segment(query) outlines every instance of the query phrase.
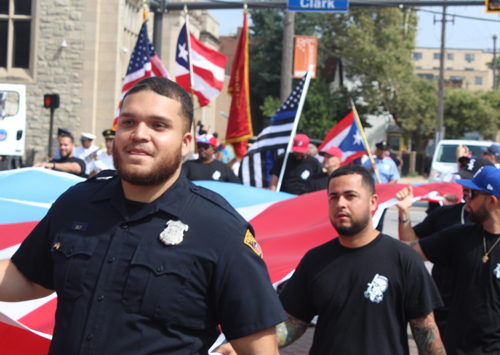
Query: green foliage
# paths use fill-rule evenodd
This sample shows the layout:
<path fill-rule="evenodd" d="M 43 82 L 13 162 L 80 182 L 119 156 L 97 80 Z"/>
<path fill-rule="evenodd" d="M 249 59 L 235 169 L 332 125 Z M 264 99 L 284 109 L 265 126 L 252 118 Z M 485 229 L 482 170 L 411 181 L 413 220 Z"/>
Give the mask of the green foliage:
<path fill-rule="evenodd" d="M 446 138 L 461 138 L 467 132 L 479 131 L 483 135 L 492 137 L 498 131 L 498 110 L 491 106 L 496 104 L 493 99 L 498 99 L 498 95 L 488 94 L 478 91 L 471 91 L 464 89 L 445 89 L 444 110 L 444 124 L 446 128 Z"/>
<path fill-rule="evenodd" d="M 276 98 L 271 96 L 267 96 L 264 100 L 264 104 L 263 105 L 259 107 L 261 109 L 262 113 L 265 117 L 271 118 L 277 111 L 280 106 L 280 102 L 279 98 Z"/>

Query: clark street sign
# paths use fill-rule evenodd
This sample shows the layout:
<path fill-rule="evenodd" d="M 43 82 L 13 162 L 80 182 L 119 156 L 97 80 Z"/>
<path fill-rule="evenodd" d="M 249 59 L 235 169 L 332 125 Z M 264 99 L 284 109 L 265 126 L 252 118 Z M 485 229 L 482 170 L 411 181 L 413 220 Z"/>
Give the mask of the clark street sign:
<path fill-rule="evenodd" d="M 287 11 L 309 12 L 341 12 L 345 13 L 348 9 L 348 0 L 287 0 L 288 2 Z"/>

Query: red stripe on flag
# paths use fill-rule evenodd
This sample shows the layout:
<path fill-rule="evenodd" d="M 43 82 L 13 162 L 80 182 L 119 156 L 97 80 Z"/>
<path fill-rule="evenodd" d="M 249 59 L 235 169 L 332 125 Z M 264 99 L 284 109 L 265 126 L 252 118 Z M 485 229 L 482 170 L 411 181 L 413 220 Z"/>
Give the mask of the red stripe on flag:
<path fill-rule="evenodd" d="M 52 335 L 55 323 L 55 314 L 57 306 L 57 298 L 54 298 L 23 317 L 17 320 L 20 323 L 31 329 L 38 331 L 43 333 Z"/>
<path fill-rule="evenodd" d="M 217 90 L 221 91 L 223 86 L 223 82 L 216 79 L 212 72 L 203 68 L 195 66 L 193 66 L 193 72 L 202 78 L 206 83 L 212 87 L 216 88 Z"/>
<path fill-rule="evenodd" d="M 0 236 L 2 236 L 0 239 L 0 250 L 8 248 L 21 243 L 25 239 L 38 223 L 38 221 L 33 221 L 31 222 L 27 222 L 8 224 L 0 224 Z"/>
<path fill-rule="evenodd" d="M 352 125 L 354 119 L 354 115 L 352 110 L 349 114 L 340 121 L 329 131 L 322 144 L 318 147 L 318 151 L 321 151 L 322 148 L 335 137 L 341 133 L 343 131 Z"/>
<path fill-rule="evenodd" d="M 190 40 L 191 50 L 195 51 L 207 60 L 215 65 L 224 69 L 228 58 L 221 53 L 205 45 L 191 34 L 190 35 Z"/>
<path fill-rule="evenodd" d="M 0 322 L 0 345 L 2 355 L 20 355 L 24 354 L 35 355 L 44 355 L 48 353 L 50 344 L 50 340 L 40 336 L 28 330 L 13 326 Z"/>

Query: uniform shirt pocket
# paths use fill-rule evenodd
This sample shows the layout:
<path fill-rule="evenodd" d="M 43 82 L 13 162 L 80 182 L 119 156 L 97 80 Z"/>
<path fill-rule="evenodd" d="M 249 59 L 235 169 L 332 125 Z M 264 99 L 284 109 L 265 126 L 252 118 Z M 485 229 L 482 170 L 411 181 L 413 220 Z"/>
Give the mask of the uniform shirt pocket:
<path fill-rule="evenodd" d="M 190 273 L 194 258 L 188 255 L 172 252 L 172 248 L 166 249 L 159 249 L 153 246 L 139 245 L 135 252 L 130 264 L 128 276 L 123 295 L 123 305 L 126 312 L 140 314 L 149 318 L 158 319 L 164 321 L 170 321 L 178 314 L 185 297 L 186 281 Z"/>
<path fill-rule="evenodd" d="M 99 238 L 95 236 L 86 236 L 66 232 L 62 232 L 57 235 L 52 251 L 54 260 L 54 279 L 55 287 L 58 297 L 66 299 L 77 299 L 83 292 L 84 279 L 88 269 L 90 260 L 98 244 Z"/>

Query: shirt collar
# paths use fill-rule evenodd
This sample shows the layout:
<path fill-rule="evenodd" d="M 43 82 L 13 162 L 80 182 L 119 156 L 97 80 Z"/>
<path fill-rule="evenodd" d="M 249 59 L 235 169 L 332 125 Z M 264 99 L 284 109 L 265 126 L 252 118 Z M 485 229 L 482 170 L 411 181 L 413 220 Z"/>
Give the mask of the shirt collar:
<path fill-rule="evenodd" d="M 178 218 L 182 212 L 180 211 L 182 203 L 188 194 L 186 193 L 190 188 L 190 183 L 182 172 L 179 177 L 170 188 L 163 193 L 159 198 L 149 204 L 132 219 L 138 219 L 161 210 L 173 216 Z M 125 218 L 127 215 L 125 205 L 125 200 L 121 180 L 117 175 L 110 181 L 105 183 L 104 186 L 95 193 L 91 200 L 96 201 L 110 200 L 111 205 Z"/>

